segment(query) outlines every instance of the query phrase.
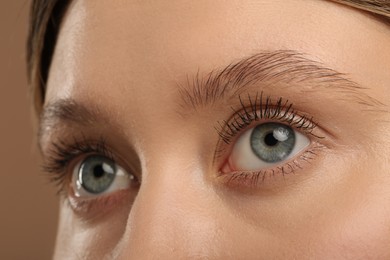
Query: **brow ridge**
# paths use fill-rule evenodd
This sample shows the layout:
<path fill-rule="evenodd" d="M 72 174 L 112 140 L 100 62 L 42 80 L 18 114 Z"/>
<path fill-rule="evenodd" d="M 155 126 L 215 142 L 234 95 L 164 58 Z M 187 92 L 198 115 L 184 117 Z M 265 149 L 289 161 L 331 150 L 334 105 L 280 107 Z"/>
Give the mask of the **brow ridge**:
<path fill-rule="evenodd" d="M 39 121 L 38 140 L 41 140 L 48 131 L 56 126 L 58 122 L 68 122 L 83 125 L 92 125 L 102 123 L 106 120 L 100 111 L 98 107 L 88 107 L 78 102 L 71 98 L 67 98 L 63 99 L 60 99 L 46 105 L 41 113 Z"/>
<path fill-rule="evenodd" d="M 203 76 L 199 71 L 196 74 L 192 79 L 187 74 L 187 85 L 179 85 L 179 91 L 181 98 L 181 107 L 186 109 L 189 108 L 195 111 L 199 108 L 211 105 L 229 95 L 230 97 L 238 95 L 250 86 L 258 83 L 265 84 L 283 84 L 291 87 L 300 84 L 312 85 L 315 86 L 315 91 L 334 91 L 349 95 L 352 99 L 356 98 L 357 103 L 372 107 L 384 105 L 381 102 L 364 93 L 362 90 L 367 89 L 348 78 L 346 74 L 337 71 L 329 68 L 320 63 L 307 58 L 305 54 L 292 50 L 278 50 L 276 51 L 264 51 L 230 64 L 222 69 L 216 69 Z"/>

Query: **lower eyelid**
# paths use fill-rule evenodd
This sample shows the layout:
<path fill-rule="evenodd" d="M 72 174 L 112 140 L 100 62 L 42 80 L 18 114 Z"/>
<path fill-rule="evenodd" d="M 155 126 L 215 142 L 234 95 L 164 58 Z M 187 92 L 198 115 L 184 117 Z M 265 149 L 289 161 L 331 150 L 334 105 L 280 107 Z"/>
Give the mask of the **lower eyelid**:
<path fill-rule="evenodd" d="M 251 193 L 254 192 L 269 191 L 274 190 L 299 181 L 302 178 L 296 178 L 298 177 L 309 178 L 311 173 L 307 172 L 311 170 L 306 168 L 311 168 L 314 164 L 313 161 L 327 150 L 327 146 L 314 141 L 306 150 L 297 155 L 295 159 L 283 163 L 279 166 L 258 171 L 236 171 L 225 173 L 219 171 L 217 175 L 217 181 L 225 186 Z"/>
<path fill-rule="evenodd" d="M 71 208 L 75 214 L 81 217 L 85 220 L 97 219 L 100 217 L 104 216 L 117 209 L 123 207 L 131 206 L 133 200 L 134 200 L 136 193 L 129 189 L 127 190 L 120 190 L 105 196 L 89 198 L 81 198 L 74 196 L 74 192 L 72 192 L 65 198 Z"/>

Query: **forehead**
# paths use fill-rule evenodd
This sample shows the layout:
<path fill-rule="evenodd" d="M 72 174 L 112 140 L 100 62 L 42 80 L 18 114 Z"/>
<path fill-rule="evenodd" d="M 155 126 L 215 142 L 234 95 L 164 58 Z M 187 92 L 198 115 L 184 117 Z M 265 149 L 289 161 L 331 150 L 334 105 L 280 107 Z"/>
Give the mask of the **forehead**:
<path fill-rule="evenodd" d="M 168 97 L 175 95 L 178 84 L 185 82 L 188 75 L 209 71 L 231 62 L 238 58 L 252 55 L 263 50 L 289 49 L 308 54 L 315 60 L 325 63 L 335 69 L 353 75 L 355 80 L 363 85 L 370 85 L 367 74 L 373 78 L 384 77 L 383 72 L 376 69 L 378 59 L 377 50 L 389 49 L 389 29 L 355 10 L 326 1 L 309 0 L 305 1 L 295 0 L 285 1 L 269 0 L 251 1 L 247 0 L 213 1 L 87 1 L 79 0 L 72 3 L 63 22 L 49 75 L 47 100 L 74 95 L 85 97 L 108 95 L 127 99 L 137 93 L 138 98 L 148 99 L 150 91 L 161 97 Z M 384 51 L 381 59 L 390 61 L 389 52 Z M 89 92 L 93 86 L 94 92 Z"/>

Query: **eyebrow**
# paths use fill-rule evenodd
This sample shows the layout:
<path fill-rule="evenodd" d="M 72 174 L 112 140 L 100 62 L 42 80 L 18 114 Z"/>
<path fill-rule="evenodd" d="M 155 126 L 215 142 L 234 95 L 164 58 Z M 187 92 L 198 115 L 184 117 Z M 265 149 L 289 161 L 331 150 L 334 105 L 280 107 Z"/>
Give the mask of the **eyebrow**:
<path fill-rule="evenodd" d="M 347 78 L 347 75 L 336 71 L 308 58 L 303 54 L 292 50 L 279 50 L 275 51 L 264 51 L 238 61 L 229 65 L 222 69 L 214 70 L 204 76 L 198 72 L 193 78 L 187 76 L 187 84 L 183 86 L 179 84 L 179 89 L 182 101 L 181 108 L 191 108 L 195 111 L 200 107 L 211 105 L 219 100 L 238 96 L 250 86 L 260 83 L 264 86 L 275 86 L 283 84 L 286 89 L 300 86 L 295 91 L 300 91 L 305 94 L 316 91 L 329 91 L 342 93 L 344 99 L 349 97 L 348 101 L 355 102 L 362 105 L 370 107 L 383 106 L 381 102 L 363 92 L 366 88 Z M 311 87 L 303 90 L 302 85 Z"/>
<path fill-rule="evenodd" d="M 198 108 L 210 105 L 221 100 L 236 97 L 250 86 L 259 83 L 266 85 L 278 86 L 278 82 L 287 88 L 300 87 L 296 89 L 304 94 L 325 90 L 342 93 L 341 98 L 348 101 L 355 102 L 374 110 L 383 105 L 382 103 L 363 92 L 366 88 L 345 77 L 346 75 L 324 66 L 318 62 L 306 58 L 304 54 L 289 50 L 279 50 L 262 52 L 230 64 L 224 68 L 214 70 L 202 77 L 199 72 L 191 79 L 188 75 L 186 85 L 179 85 L 180 105 L 186 111 L 197 111 Z M 40 117 L 40 125 L 38 133 L 38 140 L 42 140 L 43 136 L 52 128 L 57 126 L 56 122 L 63 122 L 84 125 L 108 124 L 112 120 L 108 112 L 97 106 L 87 106 L 72 99 L 68 98 L 58 100 L 45 106 Z M 310 89 L 302 89 L 301 85 L 310 86 Z"/>
<path fill-rule="evenodd" d="M 39 121 L 38 137 L 38 141 L 40 144 L 45 134 L 54 128 L 56 128 L 59 122 L 72 123 L 86 126 L 88 125 L 93 126 L 97 124 L 102 124 L 106 123 L 110 121 L 110 117 L 99 109 L 99 107 L 93 106 L 87 106 L 83 104 L 78 102 L 71 98 L 57 100 L 45 106 L 40 116 Z"/>

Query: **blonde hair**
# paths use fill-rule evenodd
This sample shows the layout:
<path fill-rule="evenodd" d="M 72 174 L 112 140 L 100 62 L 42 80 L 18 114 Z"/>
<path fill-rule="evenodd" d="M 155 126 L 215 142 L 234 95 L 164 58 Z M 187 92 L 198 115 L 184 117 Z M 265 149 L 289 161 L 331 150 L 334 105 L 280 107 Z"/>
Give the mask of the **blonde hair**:
<path fill-rule="evenodd" d="M 40 114 L 46 91 L 47 78 L 50 67 L 51 59 L 53 54 L 58 33 L 62 18 L 71 0 L 33 0 L 31 5 L 29 31 L 27 45 L 27 66 L 29 83 L 33 96 L 36 112 Z M 390 0 L 328 0 L 368 12 L 372 15 L 390 25 Z"/>
<path fill-rule="evenodd" d="M 358 9 L 365 11 L 383 20 L 389 24 L 390 24 L 390 0 L 329 0 L 331 1 L 349 6 Z"/>

